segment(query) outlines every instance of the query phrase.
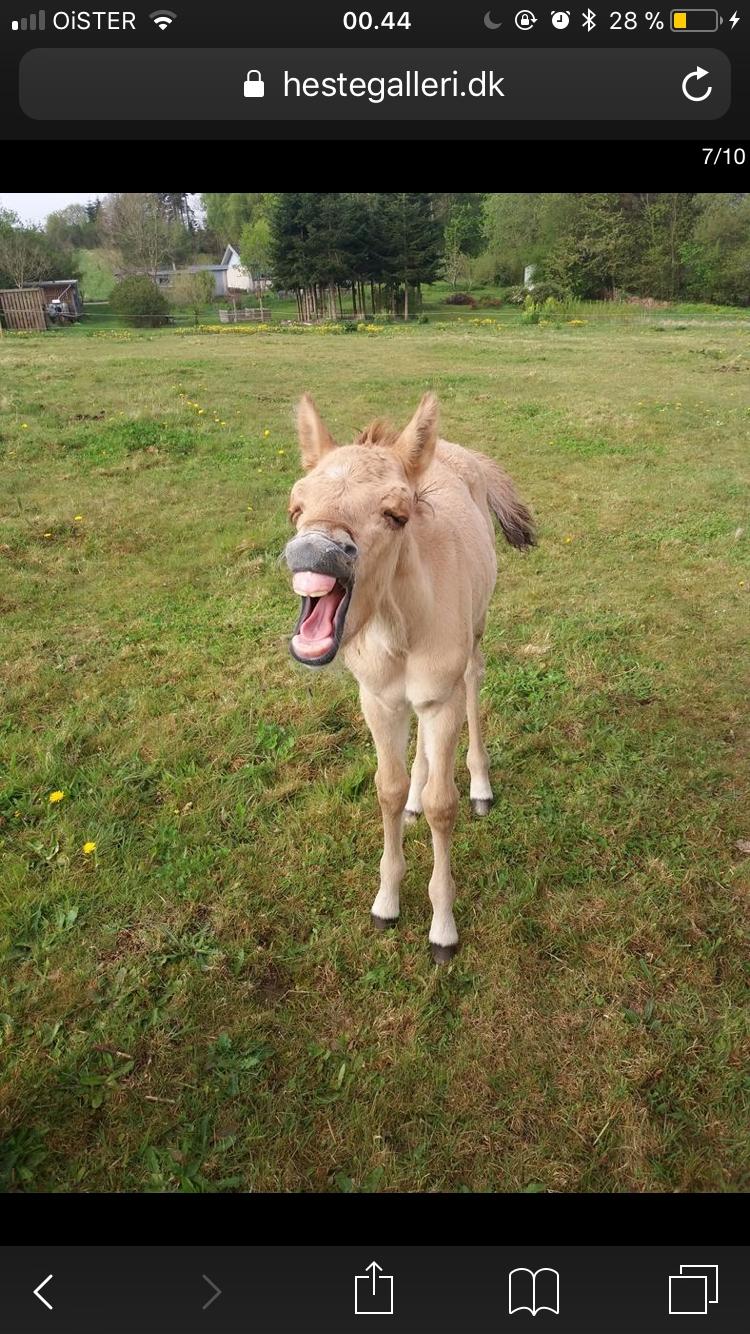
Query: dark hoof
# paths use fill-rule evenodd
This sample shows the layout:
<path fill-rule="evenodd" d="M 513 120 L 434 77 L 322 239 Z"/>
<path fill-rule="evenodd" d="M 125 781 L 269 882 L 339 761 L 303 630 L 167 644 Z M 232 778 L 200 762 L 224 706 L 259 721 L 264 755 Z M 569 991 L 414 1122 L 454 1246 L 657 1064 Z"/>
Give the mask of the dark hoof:
<path fill-rule="evenodd" d="M 384 931 L 397 925 L 398 918 L 386 919 L 371 913 L 371 919 L 373 924 L 377 930 Z"/>
<path fill-rule="evenodd" d="M 448 945 L 442 945 L 431 942 L 431 950 L 433 961 L 437 964 L 445 964 L 450 963 L 456 954 L 458 949 L 458 944 Z"/>
<path fill-rule="evenodd" d="M 478 818 L 486 816 L 494 803 L 494 797 L 487 799 L 471 798 L 470 803 L 473 815 Z"/>
<path fill-rule="evenodd" d="M 404 825 L 410 825 L 416 823 L 420 816 L 421 812 L 412 811 L 407 808 L 404 811 Z"/>

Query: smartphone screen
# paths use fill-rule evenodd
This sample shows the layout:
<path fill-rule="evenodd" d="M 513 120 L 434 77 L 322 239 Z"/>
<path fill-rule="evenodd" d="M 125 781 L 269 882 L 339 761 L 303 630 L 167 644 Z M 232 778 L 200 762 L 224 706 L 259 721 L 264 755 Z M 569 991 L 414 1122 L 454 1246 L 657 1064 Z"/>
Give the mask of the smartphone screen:
<path fill-rule="evenodd" d="M 541 1326 L 577 1334 L 739 1334 L 747 1325 L 747 1252 L 728 1207 L 748 1189 L 746 930 L 750 864 L 747 703 L 750 410 L 750 12 L 745 4 L 682 8 L 425 3 L 175 3 L 98 11 L 1 3 L 0 74 L 0 1187 L 9 1202 L 0 1263 L 0 1326 L 16 1334 L 172 1334 L 359 1330 L 480 1334 Z"/>

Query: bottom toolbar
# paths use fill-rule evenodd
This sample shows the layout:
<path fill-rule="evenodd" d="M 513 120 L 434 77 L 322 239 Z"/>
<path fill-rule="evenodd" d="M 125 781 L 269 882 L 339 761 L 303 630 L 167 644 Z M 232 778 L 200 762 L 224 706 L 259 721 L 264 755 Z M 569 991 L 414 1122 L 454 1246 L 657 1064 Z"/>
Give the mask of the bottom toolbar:
<path fill-rule="evenodd" d="M 0 1251 L 1 1327 L 18 1334 L 55 1330 L 59 1334 L 185 1334 L 339 1334 L 382 1329 L 409 1334 L 517 1334 L 543 1326 L 552 1334 L 738 1334 L 746 1329 L 750 1282 L 747 1250 L 737 1247 L 392 1247 L 368 1243 L 347 1247 L 3 1247 Z"/>

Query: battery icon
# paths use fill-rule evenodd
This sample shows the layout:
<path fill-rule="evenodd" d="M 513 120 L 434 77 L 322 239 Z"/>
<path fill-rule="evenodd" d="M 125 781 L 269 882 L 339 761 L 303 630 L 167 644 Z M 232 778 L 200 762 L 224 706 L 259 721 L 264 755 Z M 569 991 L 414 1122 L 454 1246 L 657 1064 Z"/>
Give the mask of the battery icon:
<path fill-rule="evenodd" d="M 670 11 L 671 25 L 672 31 L 702 32 L 717 32 L 721 20 L 717 10 L 713 9 L 684 9 Z"/>

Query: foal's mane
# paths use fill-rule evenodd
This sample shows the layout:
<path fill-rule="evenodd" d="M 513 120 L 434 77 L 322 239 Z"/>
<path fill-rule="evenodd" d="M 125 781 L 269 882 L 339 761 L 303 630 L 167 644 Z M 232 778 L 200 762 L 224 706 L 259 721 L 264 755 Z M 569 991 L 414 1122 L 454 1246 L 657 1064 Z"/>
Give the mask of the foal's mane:
<path fill-rule="evenodd" d="M 354 443 L 359 445 L 388 447 L 394 444 L 401 432 L 386 419 L 380 418 L 374 420 L 363 430 L 359 432 Z"/>

